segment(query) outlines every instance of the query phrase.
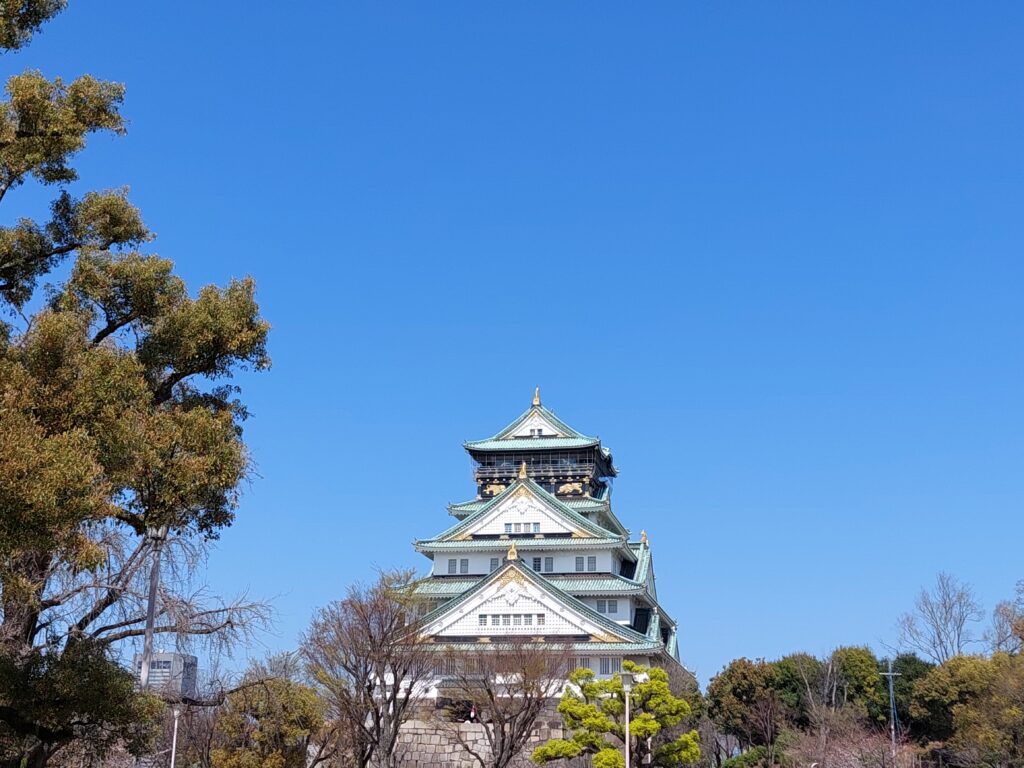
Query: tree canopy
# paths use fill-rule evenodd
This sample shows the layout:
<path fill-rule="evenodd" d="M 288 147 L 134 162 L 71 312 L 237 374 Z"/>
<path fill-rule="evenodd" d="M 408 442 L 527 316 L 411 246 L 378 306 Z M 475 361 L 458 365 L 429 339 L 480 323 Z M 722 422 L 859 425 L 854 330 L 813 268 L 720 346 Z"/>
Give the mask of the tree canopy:
<path fill-rule="evenodd" d="M 131 676 L 118 665 L 119 641 L 142 636 L 145 617 L 144 571 L 156 544 L 147 531 L 167 527 L 167 555 L 187 573 L 203 543 L 232 523 L 240 486 L 251 466 L 241 431 L 247 412 L 229 378 L 240 369 L 266 370 L 268 325 L 259 313 L 253 279 L 245 278 L 190 294 L 169 260 L 137 250 L 153 238 L 124 189 L 73 195 L 58 190 L 44 221 L 22 218 L 0 230 L 0 401 L 0 763 L 39 767 L 70 742 L 86 743 L 98 752 L 114 738 L 141 750 L 151 701 L 132 689 Z M 94 131 L 124 132 L 123 86 L 86 75 L 69 82 L 30 70 L 9 79 L 0 109 L 0 201 L 25 182 L 60 186 L 78 178 L 72 161 Z M 190 592 L 185 578 L 160 589 L 155 633 L 237 639 L 266 616 L 264 606 L 241 599 L 225 601 Z M 62 2 L 0 2 L 0 49 L 23 46 L 41 24 L 64 7 Z M 69 276 L 39 297 L 39 281 L 64 259 L 73 259 Z"/>
<path fill-rule="evenodd" d="M 590 754 L 594 768 L 620 768 L 624 766 L 623 745 L 625 741 L 625 695 L 621 677 L 617 675 L 607 679 L 596 679 L 593 670 L 579 667 L 570 674 L 570 681 L 558 707 L 567 729 L 573 732 L 569 738 L 552 740 L 534 750 L 530 759 L 539 764 Z M 630 727 L 631 755 L 634 765 L 679 766 L 695 762 L 700 755 L 699 738 L 695 730 L 674 736 L 668 734 L 691 713 L 689 704 L 670 690 L 668 673 L 657 667 L 642 667 L 628 660 L 623 663 L 624 670 L 638 676 L 642 680 L 634 683 L 630 696 Z M 651 738 L 651 749 L 646 743 Z M 644 762 L 650 756 L 651 763 Z"/>

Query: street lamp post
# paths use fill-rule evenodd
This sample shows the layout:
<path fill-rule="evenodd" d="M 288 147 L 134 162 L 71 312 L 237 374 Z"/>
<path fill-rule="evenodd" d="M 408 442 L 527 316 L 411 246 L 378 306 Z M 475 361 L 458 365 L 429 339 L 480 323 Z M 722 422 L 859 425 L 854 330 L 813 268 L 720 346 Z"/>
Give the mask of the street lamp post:
<path fill-rule="evenodd" d="M 633 674 L 624 671 L 620 676 L 623 687 L 625 704 L 625 764 L 626 768 L 630 768 L 630 694 L 633 686 L 634 678 Z"/>
<path fill-rule="evenodd" d="M 170 768 L 175 768 L 176 752 L 176 746 L 178 730 L 178 723 L 181 712 L 180 706 L 175 705 L 173 709 L 173 725 L 172 740 L 170 762 Z"/>

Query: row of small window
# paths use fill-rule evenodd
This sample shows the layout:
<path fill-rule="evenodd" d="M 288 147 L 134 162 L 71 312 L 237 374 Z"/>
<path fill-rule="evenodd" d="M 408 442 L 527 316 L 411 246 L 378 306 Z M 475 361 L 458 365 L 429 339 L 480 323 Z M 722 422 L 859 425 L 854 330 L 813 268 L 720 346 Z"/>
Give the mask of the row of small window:
<path fill-rule="evenodd" d="M 504 531 L 506 534 L 519 533 L 531 533 L 531 523 L 520 523 L 504 523 Z M 540 522 L 532 522 L 532 533 L 540 533 Z"/>
<path fill-rule="evenodd" d="M 453 558 L 448 560 L 448 575 L 469 574 L 469 558 L 457 559 Z M 592 556 L 575 558 L 575 571 L 580 572 L 597 572 L 597 556 Z M 554 572 L 554 558 L 550 557 L 532 557 L 531 562 L 532 568 L 537 572 Z M 496 571 L 500 566 L 501 558 L 490 558 L 490 572 Z"/>
<path fill-rule="evenodd" d="M 597 672 L 602 675 L 614 674 L 621 671 L 621 658 L 615 657 L 601 657 L 597 659 L 598 663 Z M 579 657 L 571 660 L 570 665 L 572 669 L 583 668 L 592 669 L 591 662 L 593 661 L 587 657 Z"/>
<path fill-rule="evenodd" d="M 150 662 L 149 667 L 151 671 L 156 670 L 170 670 L 172 667 L 172 662 L 169 660 L 155 660 Z M 142 661 L 136 661 L 136 670 L 141 672 L 142 665 Z"/>
<path fill-rule="evenodd" d="M 478 614 L 478 622 L 480 627 L 484 627 L 489 626 L 493 627 L 524 626 L 545 626 L 545 614 Z"/>

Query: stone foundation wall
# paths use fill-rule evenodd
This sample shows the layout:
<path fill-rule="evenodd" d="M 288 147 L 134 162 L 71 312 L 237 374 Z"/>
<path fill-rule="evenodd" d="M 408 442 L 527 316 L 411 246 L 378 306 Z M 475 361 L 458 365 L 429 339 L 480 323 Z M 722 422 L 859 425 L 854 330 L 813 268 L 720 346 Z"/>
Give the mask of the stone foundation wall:
<path fill-rule="evenodd" d="M 454 732 L 485 756 L 488 752 L 487 743 L 483 725 L 475 723 L 441 723 L 428 719 L 425 710 L 416 713 L 420 719 L 409 720 L 403 725 L 398 750 L 403 768 L 479 768 L 478 764 L 459 743 Z M 563 725 L 560 716 L 555 709 L 557 702 L 552 702 L 537 719 L 530 741 L 519 756 L 513 762 L 509 768 L 537 768 L 528 759 L 533 749 L 553 738 L 563 738 Z M 564 768 L 589 768 L 589 759 L 563 761 Z"/>

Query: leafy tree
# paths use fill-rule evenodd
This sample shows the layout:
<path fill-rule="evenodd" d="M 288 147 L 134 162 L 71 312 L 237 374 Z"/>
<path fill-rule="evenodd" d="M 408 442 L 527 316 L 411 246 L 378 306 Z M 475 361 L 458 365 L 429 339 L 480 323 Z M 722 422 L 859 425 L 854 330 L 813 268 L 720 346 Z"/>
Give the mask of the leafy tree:
<path fill-rule="evenodd" d="M 42 24 L 61 11 L 66 6 L 66 0 L 0 0 L 0 50 L 14 50 L 26 45 Z"/>
<path fill-rule="evenodd" d="M 953 733 L 948 741 L 962 765 L 1017 766 L 1024 764 L 1024 658 L 1017 654 L 995 653 L 989 662 L 990 674 L 984 676 L 988 684 L 977 694 L 952 707 Z"/>
<path fill-rule="evenodd" d="M 762 660 L 752 661 L 742 658 L 733 661 L 710 681 L 707 693 L 710 717 L 724 733 L 734 736 L 744 748 L 759 746 L 765 747 L 769 761 L 774 762 L 776 740 L 786 720 L 786 705 L 777 687 L 779 681 L 775 664 Z"/>
<path fill-rule="evenodd" d="M 624 767 L 623 746 L 625 739 L 625 696 L 620 675 L 604 680 L 596 680 L 592 669 L 581 668 L 574 671 L 558 708 L 566 727 L 573 732 L 569 739 L 555 739 L 535 749 L 531 756 L 534 763 L 541 764 L 582 755 L 591 755 L 593 768 L 620 768 Z M 641 682 L 635 682 L 630 695 L 630 752 L 634 765 L 677 766 L 695 763 L 699 757 L 699 738 L 696 730 L 674 737 L 668 737 L 669 731 L 690 715 L 690 706 L 685 700 L 674 695 L 669 686 L 669 676 L 663 669 L 642 667 L 626 660 L 623 664 L 625 670 L 647 678 Z"/>
<path fill-rule="evenodd" d="M 992 661 L 978 656 L 956 656 L 934 668 L 913 684 L 913 698 L 910 710 L 914 729 L 926 741 L 945 741 L 953 737 L 955 730 L 955 715 L 958 710 L 971 704 L 990 690 L 997 670 Z"/>
<path fill-rule="evenodd" d="M 803 729 L 810 725 L 810 704 L 808 696 L 808 689 L 815 690 L 820 688 L 825 666 L 820 660 L 806 653 L 794 653 L 786 656 L 773 663 L 774 673 L 771 684 L 786 708 L 787 721 Z"/>
<path fill-rule="evenodd" d="M 275 675 L 257 665 L 249 673 L 237 690 L 229 694 L 216 719 L 213 738 L 217 745 L 212 751 L 212 768 L 306 768 L 309 750 L 317 738 L 323 735 L 326 705 L 313 688 L 283 675 Z"/>
<path fill-rule="evenodd" d="M 240 368 L 266 369 L 268 324 L 260 317 L 253 281 L 246 278 L 190 296 L 168 260 L 130 250 L 152 238 L 124 191 L 89 193 L 78 199 L 60 191 L 45 222 L 24 219 L 0 229 L 0 307 L 12 321 L 0 323 L 0 765 L 39 767 L 73 741 L 99 755 L 117 738 L 141 750 L 151 699 L 135 692 L 116 663 L 118 642 L 144 634 L 146 592 L 143 573 L 158 543 L 146 532 L 167 527 L 167 556 L 186 573 L 203 546 L 233 520 L 238 488 L 250 468 L 241 429 L 246 412 L 234 389 L 223 382 Z M 123 132 L 122 86 L 85 76 L 68 83 L 30 71 L 9 79 L 0 109 L 0 200 L 27 180 L 57 186 L 77 178 L 71 161 L 93 131 Z M 243 600 L 223 601 L 189 593 L 185 579 L 161 588 L 154 632 L 238 639 L 265 616 L 265 606 Z M 0 47 L 17 48 L 64 3 L 0 0 Z M 71 274 L 29 318 L 22 315 L 41 277 L 64 258 L 74 258 Z"/>
<path fill-rule="evenodd" d="M 880 662 L 867 647 L 840 647 L 834 651 L 831 658 L 836 671 L 836 692 L 841 706 L 853 706 L 870 720 L 880 722 L 887 720 L 889 702 L 884 680 L 880 675 Z"/>
<path fill-rule="evenodd" d="M 914 654 L 900 654 L 893 659 L 892 671 L 898 674 L 893 680 L 893 688 L 898 720 L 904 730 L 909 729 L 916 732 L 916 725 L 911 713 L 914 685 L 934 668 L 934 665 L 920 658 Z M 884 659 L 879 662 L 879 670 L 888 670 Z"/>

